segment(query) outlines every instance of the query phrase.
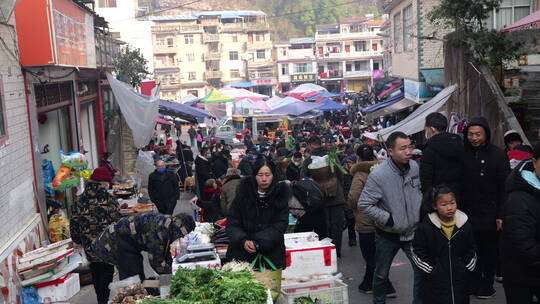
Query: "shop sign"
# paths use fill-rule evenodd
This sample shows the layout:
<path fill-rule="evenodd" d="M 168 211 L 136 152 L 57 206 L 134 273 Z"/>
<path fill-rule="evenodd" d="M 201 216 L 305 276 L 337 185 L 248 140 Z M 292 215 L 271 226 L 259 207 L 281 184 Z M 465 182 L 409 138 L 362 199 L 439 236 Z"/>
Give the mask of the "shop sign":
<path fill-rule="evenodd" d="M 295 75 L 291 75 L 291 82 L 311 82 L 316 81 L 316 75 L 314 74 L 297 74 Z"/>
<path fill-rule="evenodd" d="M 277 84 L 277 80 L 274 78 L 270 78 L 272 79 L 264 79 L 252 80 L 251 83 L 256 86 L 272 85 L 276 85 Z"/>

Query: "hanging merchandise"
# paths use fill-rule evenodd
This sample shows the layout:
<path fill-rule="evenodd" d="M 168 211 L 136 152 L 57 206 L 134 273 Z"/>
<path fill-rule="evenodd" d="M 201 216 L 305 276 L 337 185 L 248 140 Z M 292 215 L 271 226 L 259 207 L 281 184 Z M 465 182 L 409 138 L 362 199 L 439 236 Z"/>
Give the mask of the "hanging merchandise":
<path fill-rule="evenodd" d="M 52 183 L 55 176 L 55 173 L 52 161 L 44 159 L 42 162 L 42 166 L 43 178 L 44 185 L 47 192 L 50 196 L 54 197 L 55 193 L 55 191 L 51 188 L 50 184 Z"/>
<path fill-rule="evenodd" d="M 63 191 L 72 187 L 79 186 L 83 180 L 83 178 L 89 178 L 91 175 L 91 170 L 86 169 L 88 162 L 83 154 L 77 151 L 64 154 L 64 152 L 60 150 L 60 155 L 62 163 L 62 166 L 58 169 L 54 178 L 50 185 L 53 190 Z M 82 192 L 79 188 L 79 192 L 82 193 Z"/>
<path fill-rule="evenodd" d="M 69 221 L 63 212 L 59 212 L 51 216 L 49 220 L 49 237 L 52 243 L 61 241 L 70 238 L 70 228 Z"/>
<path fill-rule="evenodd" d="M 69 168 L 74 168 L 85 169 L 88 164 L 88 162 L 83 154 L 78 151 L 72 152 L 70 152 L 66 154 L 65 155 L 63 151 L 60 151 L 61 161 L 62 161 L 62 165 Z"/>

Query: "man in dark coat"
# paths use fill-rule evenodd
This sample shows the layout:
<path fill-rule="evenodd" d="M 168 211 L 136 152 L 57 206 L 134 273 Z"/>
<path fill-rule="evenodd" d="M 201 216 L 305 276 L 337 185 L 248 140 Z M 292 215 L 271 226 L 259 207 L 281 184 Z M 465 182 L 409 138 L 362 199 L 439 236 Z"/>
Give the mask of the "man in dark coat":
<path fill-rule="evenodd" d="M 511 174 L 507 181 L 507 187 L 508 199 L 505 204 L 504 225 L 501 242 L 502 266 L 502 273 L 504 277 L 504 286 L 507 304 L 527 304 L 532 303 L 533 294 L 540 299 L 540 168 L 540 144 L 535 144 L 533 152 L 533 159 L 522 162 Z"/>
<path fill-rule="evenodd" d="M 425 134 L 429 139 L 426 144 L 423 153 L 420 165 L 420 175 L 422 190 L 425 194 L 429 189 L 438 185 L 444 184 L 448 186 L 459 196 L 463 167 L 463 159 L 464 150 L 461 137 L 459 135 L 446 132 L 447 126 L 447 120 L 445 116 L 437 112 L 428 115 L 426 118 L 425 129 Z"/>
<path fill-rule="evenodd" d="M 196 176 L 197 190 L 199 198 L 202 198 L 201 193 L 202 195 L 202 190 L 207 180 L 211 178 L 215 178 L 210 161 L 209 160 L 209 155 L 208 148 L 202 147 L 200 153 L 195 160 L 195 170 Z"/>
<path fill-rule="evenodd" d="M 340 170 L 336 169 L 332 176 L 323 177 L 325 180 L 329 180 L 333 178 L 337 179 L 333 195 L 328 193 L 328 189 L 324 189 L 327 191 L 327 195 L 325 199 L 325 207 L 321 213 L 322 214 L 306 214 L 301 218 L 304 224 L 309 223 L 305 228 L 310 231 L 315 227 L 308 227 L 311 225 L 325 225 L 321 223 L 326 223 L 326 227 L 327 235 L 319 235 L 320 238 L 330 237 L 333 243 L 336 247 L 336 253 L 339 258 L 341 255 L 341 248 L 343 228 L 345 227 L 344 208 L 345 201 L 343 187 L 343 174 Z M 313 136 L 308 140 L 308 144 L 311 151 L 311 155 L 322 157 L 327 155 L 327 151 L 322 145 L 321 139 L 317 136 Z M 313 175 L 307 167 L 313 162 L 311 157 L 304 161 L 301 173 L 301 177 L 310 177 Z M 314 179 L 320 183 L 315 177 Z"/>
<path fill-rule="evenodd" d="M 227 159 L 221 151 L 216 151 L 218 152 L 213 153 L 212 160 L 212 171 L 214 174 L 216 178 L 218 178 L 226 174 L 228 167 L 228 161 Z"/>
<path fill-rule="evenodd" d="M 175 173 L 166 170 L 164 161 L 160 161 L 156 162 L 156 170 L 150 174 L 148 184 L 148 190 L 150 198 L 157 208 L 160 213 L 172 215 L 178 199 L 180 198 L 180 192 L 179 183 Z"/>
<path fill-rule="evenodd" d="M 498 243 L 498 230 L 502 230 L 503 204 L 505 200 L 505 181 L 510 172 L 509 161 L 504 151 L 490 143 L 491 131 L 485 118 L 479 117 L 471 120 L 464 132 L 464 145 L 465 151 L 463 161 L 464 165 L 463 170 L 461 204 L 463 211 L 469 216 L 474 232 L 474 238 L 477 244 L 478 258 L 478 265 L 476 271 L 477 278 L 475 287 L 477 297 L 481 299 L 491 298 L 495 293 L 493 286 L 499 248 Z"/>
<path fill-rule="evenodd" d="M 302 167 L 303 157 L 301 153 L 296 151 L 293 155 L 292 161 L 289 162 L 286 172 L 286 176 L 288 180 L 292 182 L 301 180 L 300 179 L 300 172 Z"/>

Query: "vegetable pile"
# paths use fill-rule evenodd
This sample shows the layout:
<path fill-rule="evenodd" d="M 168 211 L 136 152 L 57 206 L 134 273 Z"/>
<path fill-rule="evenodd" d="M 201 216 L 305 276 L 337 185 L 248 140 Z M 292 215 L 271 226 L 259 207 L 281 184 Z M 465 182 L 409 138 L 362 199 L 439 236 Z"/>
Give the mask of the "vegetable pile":
<path fill-rule="evenodd" d="M 143 304 L 235 304 L 239 303 L 250 304 L 265 304 L 267 300 L 267 288 L 261 283 L 253 279 L 251 271 L 241 271 L 237 272 L 225 271 L 221 271 L 203 268 L 189 269 L 180 268 L 171 280 L 171 294 L 176 298 L 173 300 L 146 300 Z"/>

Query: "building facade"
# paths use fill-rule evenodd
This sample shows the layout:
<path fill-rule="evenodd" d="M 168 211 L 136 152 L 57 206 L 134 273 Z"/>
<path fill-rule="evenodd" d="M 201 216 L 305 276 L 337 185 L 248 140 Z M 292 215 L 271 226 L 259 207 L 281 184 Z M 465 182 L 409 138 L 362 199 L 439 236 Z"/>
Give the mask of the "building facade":
<path fill-rule="evenodd" d="M 306 37 L 304 38 L 291 38 L 288 42 L 280 43 L 275 45 L 276 53 L 276 59 L 279 87 L 279 91 L 285 92 L 296 86 L 305 83 L 317 83 L 317 62 L 315 54 L 315 39 L 312 37 Z"/>
<path fill-rule="evenodd" d="M 347 91 L 359 91 L 367 89 L 372 82 L 373 70 L 383 70 L 383 48 L 382 37 L 378 35 L 385 20 L 373 20 L 373 15 L 364 17 L 352 18 L 341 18 L 339 24 L 321 25 L 316 26 L 315 42 L 318 77 L 319 83 L 330 91 L 336 92 Z"/>
<path fill-rule="evenodd" d="M 205 96 L 211 87 L 219 88 L 223 86 L 249 82 L 254 91 L 265 94 L 271 95 L 277 84 L 274 62 L 272 55 L 273 45 L 270 36 L 269 26 L 265 13 L 258 11 L 226 11 L 222 12 L 204 12 L 195 14 L 191 16 L 162 16 L 150 17 L 155 24 L 152 28 L 152 42 L 153 46 L 156 82 L 161 83 L 161 90 L 162 98 L 171 99 L 179 99 L 189 94 L 201 97 Z"/>

